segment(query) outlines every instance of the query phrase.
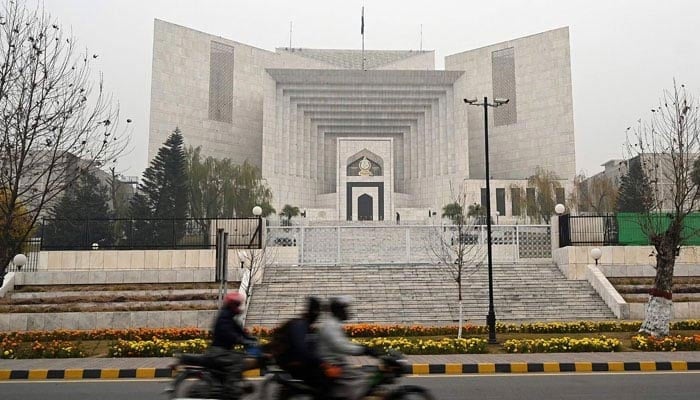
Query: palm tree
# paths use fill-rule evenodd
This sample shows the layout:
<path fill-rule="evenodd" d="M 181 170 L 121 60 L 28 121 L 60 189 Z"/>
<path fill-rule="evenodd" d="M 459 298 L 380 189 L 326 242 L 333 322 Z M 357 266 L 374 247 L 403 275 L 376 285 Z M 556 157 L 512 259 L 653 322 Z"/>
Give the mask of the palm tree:
<path fill-rule="evenodd" d="M 299 215 L 300 213 L 299 207 L 288 205 L 290 204 L 285 204 L 282 210 L 279 215 L 287 218 L 286 224 L 287 226 L 291 225 L 291 218 Z"/>

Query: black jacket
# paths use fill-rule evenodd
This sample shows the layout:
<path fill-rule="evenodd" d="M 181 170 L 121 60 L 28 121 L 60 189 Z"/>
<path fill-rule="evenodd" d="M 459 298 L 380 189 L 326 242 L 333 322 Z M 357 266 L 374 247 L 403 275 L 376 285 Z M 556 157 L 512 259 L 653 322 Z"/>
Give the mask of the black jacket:
<path fill-rule="evenodd" d="M 212 346 L 230 349 L 235 345 L 239 344 L 246 345 L 251 345 L 257 342 L 255 338 L 247 334 L 240 323 L 234 318 L 235 316 L 228 308 L 224 307 L 219 312 L 216 319 L 213 331 L 213 339 Z"/>
<path fill-rule="evenodd" d="M 288 366 L 297 365 L 311 367 L 320 365 L 321 361 L 316 352 L 314 337 L 313 333 L 307 320 L 300 318 L 296 318 L 289 321 L 287 328 L 288 351 L 280 357 L 279 363 L 282 367 L 283 364 Z"/>

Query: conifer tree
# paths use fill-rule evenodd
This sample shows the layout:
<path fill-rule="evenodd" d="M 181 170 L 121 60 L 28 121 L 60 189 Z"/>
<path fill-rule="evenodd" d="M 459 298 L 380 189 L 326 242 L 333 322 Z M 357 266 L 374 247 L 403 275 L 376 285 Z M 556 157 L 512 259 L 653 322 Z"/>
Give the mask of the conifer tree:
<path fill-rule="evenodd" d="M 131 218 L 153 219 L 151 222 L 141 221 L 134 221 L 133 240 L 138 243 L 144 240 L 160 245 L 175 244 L 183 237 L 185 228 L 184 218 L 187 218 L 188 198 L 187 161 L 183 145 L 183 138 L 178 127 L 168 138 L 144 173 L 142 182 L 139 186 L 139 194 L 134 197 L 131 203 Z"/>
<path fill-rule="evenodd" d="M 50 247 L 58 245 L 64 248 L 89 248 L 94 242 L 101 246 L 113 244 L 114 233 L 109 222 L 104 220 L 114 217 L 108 205 L 109 198 L 107 187 L 101 183 L 95 174 L 89 171 L 83 173 L 78 180 L 71 185 L 50 212 L 52 218 L 46 225 L 44 238 L 46 246 Z"/>
<path fill-rule="evenodd" d="M 618 212 L 635 212 L 639 213 L 648 212 L 650 208 L 652 200 L 652 189 L 650 183 L 643 170 L 641 161 L 638 156 L 629 160 L 628 169 L 627 173 L 622 176 L 619 191 L 617 206 Z"/>

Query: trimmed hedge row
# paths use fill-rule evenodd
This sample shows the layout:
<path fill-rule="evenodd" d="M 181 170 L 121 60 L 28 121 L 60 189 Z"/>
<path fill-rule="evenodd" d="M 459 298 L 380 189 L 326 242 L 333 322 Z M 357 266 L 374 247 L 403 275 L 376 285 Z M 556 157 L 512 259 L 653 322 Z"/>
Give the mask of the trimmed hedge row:
<path fill-rule="evenodd" d="M 558 353 L 581 352 L 613 352 L 621 350 L 621 341 L 614 338 L 607 338 L 603 336 L 599 338 L 578 338 L 580 339 L 566 337 L 560 338 L 512 340 L 508 340 L 502 344 L 507 353 Z"/>
<path fill-rule="evenodd" d="M 694 335 L 693 337 L 671 336 L 660 338 L 656 338 L 644 335 L 635 335 L 631 339 L 632 348 L 644 351 L 696 351 L 700 350 L 700 335 Z"/>

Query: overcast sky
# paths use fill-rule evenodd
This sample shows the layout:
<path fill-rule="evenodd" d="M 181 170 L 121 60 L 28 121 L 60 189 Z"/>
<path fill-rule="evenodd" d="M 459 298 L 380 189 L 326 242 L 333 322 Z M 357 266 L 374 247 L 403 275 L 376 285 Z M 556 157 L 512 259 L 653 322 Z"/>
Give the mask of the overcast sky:
<path fill-rule="evenodd" d="M 360 6 L 365 5 L 365 44 L 367 49 L 418 49 L 420 44 L 420 25 L 423 24 L 423 49 L 436 51 L 436 67 L 442 70 L 447 55 L 564 26 L 570 26 L 571 59 L 577 170 L 593 174 L 601 169 L 599 165 L 611 158 L 621 157 L 625 128 L 646 117 L 664 90 L 671 86 L 673 78 L 686 85 L 696 96 L 700 94 L 700 40 L 697 29 L 700 18 L 700 1 L 659 0 L 517 1 L 378 0 L 252 1 L 226 0 L 43 0 L 46 9 L 66 27 L 70 27 L 83 46 L 100 55 L 95 66 L 104 73 L 106 85 L 120 103 L 122 117 L 134 119 L 133 150 L 119 162 L 126 175 L 140 175 L 147 163 L 147 156 L 153 21 L 157 18 L 269 50 L 289 45 L 289 22 L 293 21 L 293 47 L 360 49 Z"/>

